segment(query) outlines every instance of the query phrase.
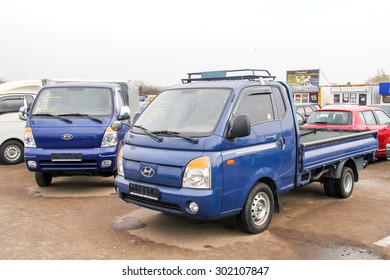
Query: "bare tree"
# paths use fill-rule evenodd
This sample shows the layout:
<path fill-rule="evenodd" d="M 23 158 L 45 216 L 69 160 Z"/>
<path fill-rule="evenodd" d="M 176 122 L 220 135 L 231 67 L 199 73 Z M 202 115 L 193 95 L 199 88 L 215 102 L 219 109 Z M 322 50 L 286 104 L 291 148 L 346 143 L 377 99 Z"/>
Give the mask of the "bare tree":
<path fill-rule="evenodd" d="M 145 85 L 146 84 L 142 83 L 141 84 L 138 89 L 139 93 L 140 96 L 145 95 L 157 95 L 163 88 L 161 87 Z"/>
<path fill-rule="evenodd" d="M 366 81 L 367 84 L 379 84 L 381 82 L 386 82 L 390 81 L 390 75 L 386 73 L 385 73 L 383 69 L 379 69 L 374 77 L 371 77 L 367 80 Z"/>

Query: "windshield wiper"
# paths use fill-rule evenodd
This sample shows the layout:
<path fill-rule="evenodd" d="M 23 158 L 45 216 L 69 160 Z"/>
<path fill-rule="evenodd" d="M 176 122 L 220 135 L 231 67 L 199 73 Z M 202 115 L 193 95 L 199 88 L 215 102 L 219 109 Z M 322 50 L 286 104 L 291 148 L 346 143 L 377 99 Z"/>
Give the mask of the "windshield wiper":
<path fill-rule="evenodd" d="M 137 125 L 133 125 L 132 128 L 138 128 L 145 132 L 148 135 L 155 140 L 160 143 L 161 142 L 163 141 L 163 138 L 160 137 L 153 133 L 148 131 L 149 130 L 143 127 L 144 126 Z"/>
<path fill-rule="evenodd" d="M 64 118 L 60 116 L 47 113 L 42 113 L 40 114 L 35 114 L 31 115 L 34 117 L 35 116 L 43 116 L 55 118 L 59 119 L 68 123 L 72 123 L 72 121 L 68 119 Z"/>
<path fill-rule="evenodd" d="M 86 118 L 94 121 L 100 123 L 101 123 L 103 122 L 99 119 L 93 117 L 87 114 L 84 114 L 75 113 L 71 114 L 62 114 L 57 116 L 73 116 Z"/>
<path fill-rule="evenodd" d="M 167 135 L 179 137 L 186 140 L 190 141 L 193 144 L 198 144 L 199 141 L 196 139 L 190 138 L 192 137 L 187 137 L 182 135 L 178 132 L 166 130 L 161 130 L 163 131 L 154 131 L 153 133 L 157 135 Z"/>

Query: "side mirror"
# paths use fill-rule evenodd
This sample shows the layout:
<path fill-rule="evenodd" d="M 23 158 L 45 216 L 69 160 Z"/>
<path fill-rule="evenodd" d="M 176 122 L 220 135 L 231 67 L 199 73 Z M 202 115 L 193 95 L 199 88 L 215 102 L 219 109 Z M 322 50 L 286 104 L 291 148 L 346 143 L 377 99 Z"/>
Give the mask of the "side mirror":
<path fill-rule="evenodd" d="M 248 114 L 245 114 L 241 115 L 235 116 L 232 127 L 229 132 L 228 137 L 231 139 L 247 136 L 251 134 L 250 122 Z"/>
<path fill-rule="evenodd" d="M 114 121 L 111 125 L 111 128 L 115 131 L 119 131 L 122 127 L 123 126 L 122 122 L 118 121 Z"/>
<path fill-rule="evenodd" d="M 28 112 L 27 114 L 28 110 L 27 107 L 22 106 L 19 110 L 19 119 L 25 121 L 27 120 L 28 114 Z"/>
<path fill-rule="evenodd" d="M 122 106 L 120 109 L 118 117 L 118 120 L 126 120 L 130 119 L 131 116 L 130 112 L 130 108 L 127 106 Z"/>

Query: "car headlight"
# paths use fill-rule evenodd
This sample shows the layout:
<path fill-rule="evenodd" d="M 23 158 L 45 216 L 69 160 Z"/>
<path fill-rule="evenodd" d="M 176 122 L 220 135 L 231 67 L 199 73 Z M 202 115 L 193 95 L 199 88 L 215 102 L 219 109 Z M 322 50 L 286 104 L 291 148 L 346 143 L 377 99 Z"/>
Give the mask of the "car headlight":
<path fill-rule="evenodd" d="M 211 178 L 210 157 L 201 157 L 193 160 L 187 164 L 184 174 L 182 185 L 183 188 L 190 188 L 207 189 L 211 189 Z"/>
<path fill-rule="evenodd" d="M 117 174 L 121 176 L 124 176 L 123 159 L 123 153 L 121 148 L 118 153 L 117 164 Z"/>
<path fill-rule="evenodd" d="M 103 137 L 101 145 L 102 148 L 109 147 L 115 147 L 117 144 L 118 140 L 117 132 L 112 129 L 111 127 L 107 127 L 107 128 Z"/>
<path fill-rule="evenodd" d="M 32 131 L 31 127 L 26 127 L 25 130 L 24 139 L 24 143 L 25 147 L 34 148 L 36 148 L 36 145 L 34 137 Z"/>

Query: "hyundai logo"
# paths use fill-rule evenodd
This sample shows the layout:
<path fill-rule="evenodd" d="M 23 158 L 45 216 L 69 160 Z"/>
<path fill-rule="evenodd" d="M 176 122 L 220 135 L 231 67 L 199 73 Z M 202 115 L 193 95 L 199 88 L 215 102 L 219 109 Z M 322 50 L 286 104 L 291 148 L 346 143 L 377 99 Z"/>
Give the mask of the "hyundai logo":
<path fill-rule="evenodd" d="M 73 135 L 69 134 L 64 134 L 60 137 L 64 140 L 69 140 L 73 139 Z"/>
<path fill-rule="evenodd" d="M 154 176 L 155 172 L 154 169 L 148 166 L 144 166 L 141 170 L 141 174 L 146 177 L 150 177 Z"/>

